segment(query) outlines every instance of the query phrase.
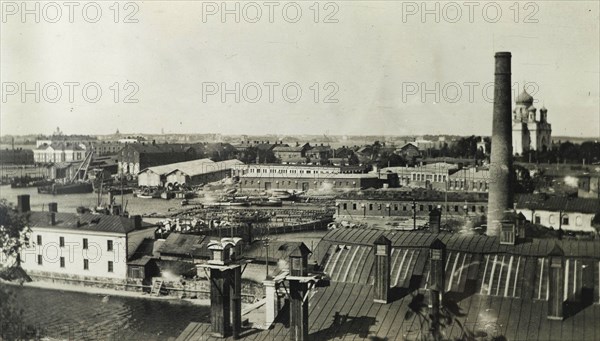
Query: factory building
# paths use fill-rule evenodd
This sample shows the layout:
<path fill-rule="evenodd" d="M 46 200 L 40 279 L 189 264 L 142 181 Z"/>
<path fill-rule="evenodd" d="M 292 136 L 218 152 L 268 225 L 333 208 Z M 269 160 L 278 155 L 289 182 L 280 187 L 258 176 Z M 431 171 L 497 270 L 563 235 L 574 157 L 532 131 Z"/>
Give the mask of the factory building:
<path fill-rule="evenodd" d="M 246 189 L 264 190 L 279 189 L 305 191 L 310 190 L 382 188 L 386 182 L 390 186 L 397 182 L 395 174 L 359 173 L 363 168 L 336 166 L 298 165 L 266 164 L 265 165 L 234 165 L 232 175 L 239 177 L 241 188 Z"/>
<path fill-rule="evenodd" d="M 138 173 L 138 186 L 153 187 L 162 187 L 176 184 L 194 186 L 218 181 L 232 176 L 232 167 L 244 165 L 240 160 L 231 160 L 216 162 L 209 159 L 201 159 L 164 165 L 147 168 Z"/>
<path fill-rule="evenodd" d="M 386 192 L 378 191 L 366 191 L 361 194 L 351 193 L 336 199 L 336 220 L 348 220 L 375 217 L 383 218 L 408 217 L 412 218 L 413 214 L 420 218 L 425 218 L 429 217 L 430 212 L 437 208 L 444 214 L 462 219 L 466 217 L 481 217 L 487 211 L 487 195 L 483 193 L 445 193 L 437 191 Z"/>

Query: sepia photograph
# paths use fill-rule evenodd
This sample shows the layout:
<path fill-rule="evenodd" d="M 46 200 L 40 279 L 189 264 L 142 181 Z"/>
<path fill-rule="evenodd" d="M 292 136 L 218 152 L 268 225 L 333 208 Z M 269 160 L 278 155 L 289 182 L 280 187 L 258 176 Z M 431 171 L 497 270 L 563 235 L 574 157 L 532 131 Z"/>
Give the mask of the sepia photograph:
<path fill-rule="evenodd" d="M 329 0 L 133 0 L 0 0 L 0 340 L 81 341 L 296 341 L 347 340 L 388 341 L 600 341 L 600 2 L 596 0 L 477 0 L 471 1 Z"/>

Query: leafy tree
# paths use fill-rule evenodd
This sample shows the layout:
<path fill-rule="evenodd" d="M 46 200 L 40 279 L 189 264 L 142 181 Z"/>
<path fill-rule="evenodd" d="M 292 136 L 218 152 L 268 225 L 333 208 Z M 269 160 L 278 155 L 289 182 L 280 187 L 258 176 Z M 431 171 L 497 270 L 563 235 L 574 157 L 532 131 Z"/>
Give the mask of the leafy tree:
<path fill-rule="evenodd" d="M 27 237 L 28 231 L 26 227 L 27 215 L 20 214 L 10 205 L 3 198 L 0 202 L 0 249 L 2 253 L 0 255 L 6 264 L 5 268 L 0 270 L 0 278 L 11 280 L 21 280 L 27 276 L 20 267 L 20 259 L 19 255 L 21 248 L 29 246 L 29 241 Z M 0 340 L 16 340 L 22 338 L 22 318 L 23 314 L 22 310 L 18 308 L 17 299 L 14 292 L 5 286 L 0 286 Z"/>
<path fill-rule="evenodd" d="M 4 198 L 0 202 L 0 249 L 2 253 L 2 257 L 8 261 L 14 259 L 13 264 L 8 265 L 9 268 L 14 267 L 20 267 L 20 259 L 19 255 L 21 248 L 29 246 L 28 232 L 30 231 L 26 227 L 26 222 L 28 218 L 27 214 L 19 214 Z"/>

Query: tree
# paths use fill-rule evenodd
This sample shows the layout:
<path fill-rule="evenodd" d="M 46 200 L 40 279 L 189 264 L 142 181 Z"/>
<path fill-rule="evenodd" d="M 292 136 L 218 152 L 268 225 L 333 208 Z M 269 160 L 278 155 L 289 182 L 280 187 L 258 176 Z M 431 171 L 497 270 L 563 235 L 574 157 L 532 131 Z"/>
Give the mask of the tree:
<path fill-rule="evenodd" d="M 2 257 L 8 262 L 15 260 L 7 268 L 20 267 L 20 259 L 19 254 L 22 248 L 29 246 L 28 234 L 29 230 L 26 226 L 28 215 L 18 213 L 4 198 L 0 202 L 0 249 L 2 253 Z"/>
<path fill-rule="evenodd" d="M 22 280 L 27 276 L 20 267 L 20 259 L 19 255 L 21 248 L 29 246 L 29 241 L 27 236 L 28 230 L 26 227 L 27 215 L 20 214 L 10 205 L 3 198 L 0 202 L 0 249 L 2 253 L 0 256 L 4 259 L 1 263 L 7 263 L 5 267 L 0 273 L 0 278 L 11 280 Z M 22 329 L 23 325 L 22 322 L 23 312 L 18 307 L 15 293 L 7 287 L 0 286 L 0 340 L 13 340 L 22 339 L 23 334 Z"/>

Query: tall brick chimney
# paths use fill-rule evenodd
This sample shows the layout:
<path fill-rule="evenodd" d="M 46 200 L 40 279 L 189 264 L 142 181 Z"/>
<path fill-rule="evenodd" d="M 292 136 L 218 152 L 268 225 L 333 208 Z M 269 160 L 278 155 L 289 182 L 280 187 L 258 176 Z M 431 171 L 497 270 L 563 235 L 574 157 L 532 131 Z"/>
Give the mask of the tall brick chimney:
<path fill-rule="evenodd" d="M 501 222 L 505 210 L 512 208 L 513 204 L 513 198 L 511 178 L 512 174 L 512 131 L 511 108 L 512 103 L 511 96 L 511 52 L 497 52 L 495 55 L 495 72 L 492 140 L 490 171 L 490 186 L 488 203 L 487 230 L 487 235 L 499 236 L 501 229 Z"/>

